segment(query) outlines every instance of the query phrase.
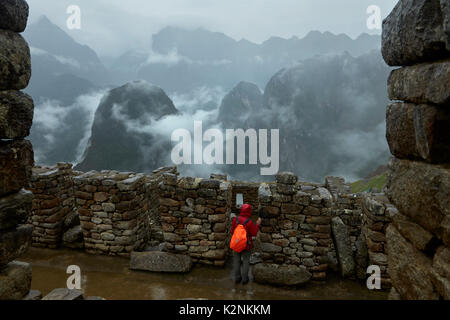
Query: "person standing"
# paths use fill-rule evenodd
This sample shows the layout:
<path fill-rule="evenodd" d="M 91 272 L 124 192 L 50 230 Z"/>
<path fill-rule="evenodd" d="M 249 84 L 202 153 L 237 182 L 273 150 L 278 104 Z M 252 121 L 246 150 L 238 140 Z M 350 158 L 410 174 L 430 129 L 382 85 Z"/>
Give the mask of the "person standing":
<path fill-rule="evenodd" d="M 233 251 L 233 270 L 234 278 L 236 285 L 242 281 L 244 285 L 248 283 L 249 279 L 248 275 L 249 271 L 251 250 L 253 247 L 252 237 L 256 237 L 261 223 L 261 218 L 258 218 L 256 224 L 251 220 L 252 208 L 250 204 L 243 204 L 241 210 L 240 215 L 234 218 L 232 224 L 230 231 L 232 235 L 230 246 Z"/>

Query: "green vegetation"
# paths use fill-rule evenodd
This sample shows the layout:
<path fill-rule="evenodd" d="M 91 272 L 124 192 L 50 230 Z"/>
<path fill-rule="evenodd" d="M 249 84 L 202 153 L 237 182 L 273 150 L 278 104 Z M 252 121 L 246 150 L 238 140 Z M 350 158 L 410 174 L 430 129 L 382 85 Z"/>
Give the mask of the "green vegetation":
<path fill-rule="evenodd" d="M 360 180 L 355 182 L 351 184 L 352 192 L 354 193 L 368 191 L 375 188 L 376 189 L 381 192 L 385 186 L 387 177 L 387 172 L 382 174 L 366 180 Z"/>

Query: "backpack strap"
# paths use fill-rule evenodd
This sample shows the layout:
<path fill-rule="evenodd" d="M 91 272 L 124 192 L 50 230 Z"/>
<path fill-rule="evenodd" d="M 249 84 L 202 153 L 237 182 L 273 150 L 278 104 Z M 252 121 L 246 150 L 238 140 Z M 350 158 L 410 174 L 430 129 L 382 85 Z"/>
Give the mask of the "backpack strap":
<path fill-rule="evenodd" d="M 240 223 L 238 217 L 237 216 L 235 217 L 236 223 L 238 226 Z M 241 225 L 245 226 L 251 219 L 249 218 Z"/>

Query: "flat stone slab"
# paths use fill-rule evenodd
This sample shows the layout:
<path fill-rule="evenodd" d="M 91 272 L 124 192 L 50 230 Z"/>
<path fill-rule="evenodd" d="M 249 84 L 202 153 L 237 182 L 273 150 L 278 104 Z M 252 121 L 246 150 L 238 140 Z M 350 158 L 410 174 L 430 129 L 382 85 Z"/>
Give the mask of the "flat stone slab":
<path fill-rule="evenodd" d="M 149 252 L 132 252 L 130 259 L 130 269 L 134 270 L 138 270 L 156 272 L 181 273 L 185 273 L 190 271 L 192 267 L 192 261 L 190 257 L 186 255 L 181 255 L 164 252 L 153 251 Z"/>
<path fill-rule="evenodd" d="M 30 290 L 30 292 L 22 299 L 25 300 L 41 300 L 43 296 L 42 297 L 42 293 L 38 290 Z"/>
<path fill-rule="evenodd" d="M 301 285 L 306 283 L 311 280 L 312 274 L 303 266 L 299 266 L 301 267 L 291 265 L 287 266 L 274 264 L 270 264 L 260 263 L 253 266 L 252 272 L 255 282 L 265 284 L 285 286 L 294 286 Z"/>
<path fill-rule="evenodd" d="M 80 290 L 63 288 L 57 288 L 59 289 L 55 289 L 43 298 L 42 300 L 84 300 L 83 294 Z"/>

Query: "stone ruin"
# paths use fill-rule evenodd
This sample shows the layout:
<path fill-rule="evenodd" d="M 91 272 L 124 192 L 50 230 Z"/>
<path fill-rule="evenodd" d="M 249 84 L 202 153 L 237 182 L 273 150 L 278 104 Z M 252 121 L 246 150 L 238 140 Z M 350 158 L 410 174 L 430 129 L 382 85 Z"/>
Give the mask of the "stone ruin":
<path fill-rule="evenodd" d="M 69 229 L 79 223 L 76 217 L 73 188 L 72 169 L 70 164 L 61 164 L 54 167 L 39 167 L 33 168 L 31 182 L 31 190 L 34 196 L 32 213 L 28 220 L 28 224 L 33 226 L 33 246 L 40 247 L 57 248 L 62 240 L 62 235 Z"/>
<path fill-rule="evenodd" d="M 33 149 L 31 143 L 25 139 L 29 134 L 33 118 L 34 106 L 32 98 L 19 90 L 27 87 L 31 75 L 30 52 L 28 45 L 20 33 L 25 30 L 29 11 L 27 3 L 23 0 L 7 1 L 0 2 L 0 139 L 0 300 L 21 299 L 29 293 L 32 275 L 31 265 L 14 260 L 26 251 L 32 240 L 32 227 L 25 225 L 32 206 L 33 194 L 28 191 L 34 159 Z"/>
<path fill-rule="evenodd" d="M 446 0 L 401 0 L 383 23 L 382 46 L 383 57 L 390 66 L 401 66 L 391 72 L 388 82 L 389 97 L 393 101 L 387 108 L 387 138 L 391 152 L 394 157 L 390 160 L 386 195 L 397 208 L 390 217 L 393 221 L 386 229 L 387 260 L 388 270 L 393 286 L 390 296 L 393 299 L 450 299 L 450 86 L 450 3 Z"/>
<path fill-rule="evenodd" d="M 148 174 L 112 171 L 93 171 L 85 173 L 73 171 L 70 165 L 61 163 L 53 167 L 37 167 L 32 170 L 31 189 L 36 194 L 29 223 L 33 226 L 33 246 L 55 248 L 61 246 L 82 249 L 89 253 L 131 257 L 131 268 L 140 270 L 161 271 L 168 267 L 171 272 L 179 271 L 188 272 L 194 263 L 219 266 L 224 266 L 231 253 L 228 245 L 230 237 L 229 230 L 232 217 L 239 212 L 234 199 L 237 193 L 243 194 L 244 202 L 252 202 L 254 219 L 259 215 L 263 218 L 259 235 L 256 239 L 252 260 L 255 280 L 264 283 L 297 285 L 310 281 L 325 281 L 329 269 L 337 271 L 345 278 L 367 279 L 366 268 L 371 263 L 379 263 L 383 276 L 383 288 L 390 288 L 386 272 L 385 237 L 386 211 L 379 208 L 392 207 L 382 195 L 352 194 L 349 187 L 342 179 L 327 177 L 324 185 L 299 181 L 293 173 L 279 173 L 273 183 L 252 183 L 227 181 L 227 177 L 212 174 L 210 179 L 179 177 L 176 167 L 161 168 Z M 161 261 L 165 261 L 165 267 L 161 267 Z"/>
<path fill-rule="evenodd" d="M 0 299 L 21 299 L 29 292 L 31 281 L 31 266 L 14 260 L 31 245 L 53 248 L 63 246 L 85 250 L 90 253 L 129 256 L 136 269 L 177 272 L 188 272 L 194 263 L 223 266 L 229 254 L 227 230 L 236 207 L 236 194 L 243 193 L 244 201 L 252 204 L 256 212 L 264 217 L 261 231 L 256 240 L 252 261 L 255 280 L 266 283 L 292 285 L 325 280 L 331 268 L 346 278 L 367 279 L 366 266 L 375 265 L 380 267 L 382 289 L 391 288 L 390 299 L 450 299 L 450 112 L 450 6 L 446 0 L 401 0 L 383 23 L 382 50 L 386 62 L 392 66 L 402 66 L 392 72 L 388 81 L 389 97 L 393 102 L 387 108 L 387 139 L 392 155 L 385 193 L 353 194 L 341 178 L 327 177 L 324 185 L 302 182 L 292 173 L 280 173 L 273 183 L 254 184 L 227 180 L 225 176 L 212 175 L 210 179 L 179 177 L 176 168 L 161 168 L 148 175 L 110 171 L 84 173 L 72 171 L 70 164 L 59 164 L 54 167 L 33 167 L 33 152 L 31 144 L 24 138 L 29 135 L 34 109 L 32 98 L 19 91 L 27 86 L 31 72 L 28 46 L 19 33 L 25 30 L 29 8 L 23 0 L 4 0 L 0 5 L 0 64 L 5 71 L 0 76 Z"/>

